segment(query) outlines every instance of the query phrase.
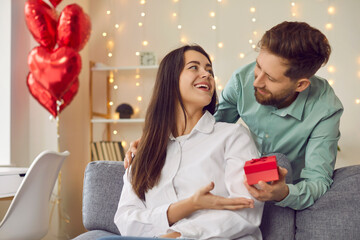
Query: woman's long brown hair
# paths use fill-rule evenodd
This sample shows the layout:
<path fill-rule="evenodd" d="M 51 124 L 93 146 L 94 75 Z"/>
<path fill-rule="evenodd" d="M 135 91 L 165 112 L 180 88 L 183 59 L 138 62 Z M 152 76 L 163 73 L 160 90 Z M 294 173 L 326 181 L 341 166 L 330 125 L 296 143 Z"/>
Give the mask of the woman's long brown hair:
<path fill-rule="evenodd" d="M 176 108 L 179 102 L 185 117 L 185 126 L 186 124 L 186 118 L 185 109 L 181 97 L 179 87 L 179 78 L 184 66 L 184 53 L 189 50 L 193 50 L 201 53 L 211 62 L 208 54 L 198 45 L 186 45 L 168 53 L 160 63 L 153 92 L 152 97 L 147 110 L 145 120 L 145 125 L 141 139 L 138 148 L 137 153 L 131 164 L 131 181 L 133 189 L 140 199 L 145 200 L 145 193 L 156 185 L 159 181 L 162 169 L 165 163 L 167 146 L 171 132 L 175 136 L 178 136 L 176 125 Z M 215 90 L 211 103 L 203 108 L 213 114 L 215 112 L 217 96 Z"/>

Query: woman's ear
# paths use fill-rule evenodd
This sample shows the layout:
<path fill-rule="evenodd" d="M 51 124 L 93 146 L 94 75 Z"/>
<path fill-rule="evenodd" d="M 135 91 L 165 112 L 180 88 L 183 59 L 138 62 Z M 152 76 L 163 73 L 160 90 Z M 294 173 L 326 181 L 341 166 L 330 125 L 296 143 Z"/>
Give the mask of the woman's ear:
<path fill-rule="evenodd" d="M 305 78 L 298 80 L 296 84 L 297 84 L 296 92 L 301 92 L 308 88 L 311 83 L 309 79 Z"/>

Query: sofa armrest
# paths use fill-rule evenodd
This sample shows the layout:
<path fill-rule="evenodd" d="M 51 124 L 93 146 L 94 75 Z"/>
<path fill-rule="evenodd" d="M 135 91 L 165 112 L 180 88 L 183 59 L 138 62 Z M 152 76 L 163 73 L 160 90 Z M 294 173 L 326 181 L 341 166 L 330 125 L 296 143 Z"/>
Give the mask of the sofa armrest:
<path fill-rule="evenodd" d="M 125 172 L 123 162 L 113 161 L 95 161 L 88 164 L 85 171 L 83 191 L 83 204 L 82 211 L 84 227 L 88 230 L 102 230 L 118 234 L 120 234 L 114 222 L 114 216 L 116 212 L 123 185 L 123 175 Z"/>
<path fill-rule="evenodd" d="M 336 239 L 358 239 L 360 235 L 360 230 L 359 226 L 360 222 L 360 165 L 345 167 L 335 170 L 333 178 L 334 181 L 330 189 L 310 207 L 296 213 L 296 229 L 297 229 L 295 238 L 300 240 L 319 239 L 329 240 Z"/>

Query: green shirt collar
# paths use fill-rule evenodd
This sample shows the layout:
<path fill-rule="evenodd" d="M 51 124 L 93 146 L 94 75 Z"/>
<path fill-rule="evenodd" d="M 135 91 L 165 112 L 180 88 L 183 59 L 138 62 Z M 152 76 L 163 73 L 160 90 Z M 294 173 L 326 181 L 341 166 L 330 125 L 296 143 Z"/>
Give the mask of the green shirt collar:
<path fill-rule="evenodd" d="M 311 85 L 308 88 L 298 94 L 297 98 L 295 100 L 290 106 L 283 108 L 274 110 L 273 113 L 281 117 L 285 117 L 285 116 L 289 115 L 298 120 L 301 121 L 302 119 L 305 106 L 305 104 L 309 94 Z"/>

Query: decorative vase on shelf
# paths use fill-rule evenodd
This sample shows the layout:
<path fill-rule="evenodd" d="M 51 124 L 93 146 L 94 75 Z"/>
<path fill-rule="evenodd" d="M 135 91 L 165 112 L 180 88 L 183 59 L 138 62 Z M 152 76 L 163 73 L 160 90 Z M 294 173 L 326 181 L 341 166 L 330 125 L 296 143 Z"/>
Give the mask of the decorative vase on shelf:
<path fill-rule="evenodd" d="M 118 106 L 117 105 L 116 111 L 119 115 L 119 119 L 127 119 L 131 118 L 131 116 L 134 112 L 132 107 L 128 104 L 127 103 L 123 103 Z"/>

